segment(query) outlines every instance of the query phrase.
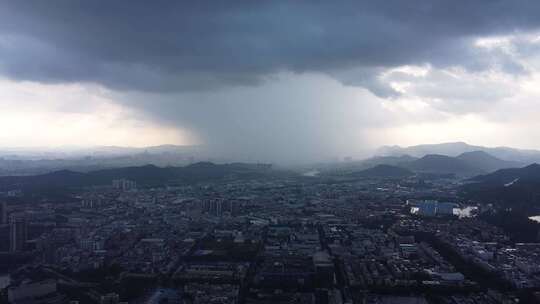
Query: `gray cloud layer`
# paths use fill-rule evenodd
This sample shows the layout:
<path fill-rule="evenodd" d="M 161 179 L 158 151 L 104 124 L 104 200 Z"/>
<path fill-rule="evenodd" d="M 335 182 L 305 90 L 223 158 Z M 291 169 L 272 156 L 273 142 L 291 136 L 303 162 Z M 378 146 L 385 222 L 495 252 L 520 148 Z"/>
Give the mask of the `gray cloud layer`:
<path fill-rule="evenodd" d="M 387 1 L 119 1 L 80 1 L 75 0 L 33 1 L 3 0 L 0 5 L 0 66 L 2 73 L 12 78 L 48 82 L 91 81 L 117 89 L 164 92 L 169 91 L 204 90 L 233 85 L 252 85 L 260 83 L 269 75 L 282 71 L 327 73 L 346 84 L 366 86 L 379 96 L 390 96 L 396 93 L 376 80 L 378 69 L 408 64 L 430 63 L 436 66 L 461 65 L 471 69 L 484 69 L 490 62 L 481 60 L 476 52 L 468 47 L 472 38 L 483 35 L 508 33 L 537 27 L 540 23 L 537 13 L 540 9 L 540 2 L 520 0 L 452 1 L 441 0 Z M 520 70 L 511 61 L 507 69 Z"/>

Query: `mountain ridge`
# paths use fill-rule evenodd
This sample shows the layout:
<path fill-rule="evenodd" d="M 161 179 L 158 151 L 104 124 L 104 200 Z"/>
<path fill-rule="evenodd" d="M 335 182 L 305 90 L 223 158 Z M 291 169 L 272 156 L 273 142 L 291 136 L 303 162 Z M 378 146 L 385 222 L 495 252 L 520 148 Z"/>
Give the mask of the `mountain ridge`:
<path fill-rule="evenodd" d="M 467 152 L 482 151 L 502 160 L 518 162 L 524 165 L 528 163 L 540 162 L 540 150 L 526 149 L 521 149 L 499 146 L 501 147 L 487 147 L 468 144 L 464 142 L 446 142 L 448 143 L 432 144 L 426 144 L 404 147 L 393 145 L 395 146 L 383 146 L 376 150 L 375 155 L 380 156 L 392 156 L 409 155 L 413 157 L 422 157 L 428 154 L 437 154 L 455 157 Z"/>
<path fill-rule="evenodd" d="M 202 162 L 180 167 L 159 167 L 151 164 L 142 166 L 138 166 L 106 169 L 87 172 L 79 172 L 68 170 L 60 170 L 38 175 L 24 176 L 8 176 L 0 177 L 0 190 L 9 190 L 16 189 L 29 190 L 53 188 L 63 188 L 108 185 L 115 179 L 126 178 L 142 184 L 161 184 L 173 181 L 184 183 L 192 183 L 217 180 L 232 176 L 239 178 L 246 177 L 256 177 L 265 176 L 271 168 L 271 165 L 265 164 L 246 164 L 242 163 L 220 164 L 216 164 L 209 162 Z"/>
<path fill-rule="evenodd" d="M 380 165 L 387 165 L 399 167 L 418 173 L 452 174 L 459 177 L 470 177 L 495 171 L 503 168 L 520 167 L 521 163 L 502 160 L 487 153 L 482 151 L 472 151 L 460 154 L 455 157 L 438 154 L 427 154 L 419 158 L 413 157 L 408 155 L 394 156 L 378 156 L 368 159 L 361 163 L 360 168 L 364 170 Z"/>
<path fill-rule="evenodd" d="M 414 171 L 429 173 L 449 173 L 458 175 L 463 176 L 474 175 L 478 174 L 483 173 L 483 170 L 471 165 L 464 161 L 455 157 L 445 156 L 447 155 L 431 154 L 427 154 L 421 158 L 412 162 L 407 166 Z"/>
<path fill-rule="evenodd" d="M 523 164 L 519 162 L 503 160 L 492 155 L 484 151 L 480 151 L 465 152 L 457 156 L 456 158 L 459 159 L 472 166 L 474 166 L 487 172 L 490 172 L 506 168 L 513 168 L 522 166 Z"/>

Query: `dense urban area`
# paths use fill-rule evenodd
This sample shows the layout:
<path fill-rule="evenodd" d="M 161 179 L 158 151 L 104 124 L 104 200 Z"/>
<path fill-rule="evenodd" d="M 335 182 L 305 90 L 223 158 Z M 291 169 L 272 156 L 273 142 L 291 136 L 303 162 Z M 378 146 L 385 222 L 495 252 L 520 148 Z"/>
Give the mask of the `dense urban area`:
<path fill-rule="evenodd" d="M 0 304 L 540 304 L 540 0 L 344 0 L 340 1 L 96 0 L 0 0 Z"/>
<path fill-rule="evenodd" d="M 124 178 L 111 179 L 107 184 L 71 188 L 67 194 L 26 195 L 25 190 L 14 188 L 2 193 L 0 237 L 0 265 L 4 274 L 1 284 L 3 301 L 11 303 L 247 303 L 252 304 L 275 303 L 533 303 L 539 299 L 540 281 L 540 232 L 525 239 L 492 220 L 504 210 L 495 205 L 463 198 L 460 193 L 461 180 L 452 177 L 431 175 L 352 177 L 339 169 L 292 174 L 282 174 L 265 165 L 255 165 L 256 169 L 266 174 L 251 177 L 230 175 L 214 180 L 185 183 L 147 184 Z M 201 170 L 213 164 L 199 164 Z"/>

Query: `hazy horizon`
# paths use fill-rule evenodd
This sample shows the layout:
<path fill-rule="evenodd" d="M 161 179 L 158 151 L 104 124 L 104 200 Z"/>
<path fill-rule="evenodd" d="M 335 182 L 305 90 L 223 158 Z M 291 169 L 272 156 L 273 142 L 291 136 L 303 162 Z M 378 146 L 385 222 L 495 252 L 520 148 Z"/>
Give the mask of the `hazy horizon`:
<path fill-rule="evenodd" d="M 483 146 L 460 141 L 459 142 L 426 143 L 418 145 L 405 146 L 393 145 L 385 145 L 365 151 L 361 154 L 351 154 L 335 155 L 317 159 L 302 159 L 294 161 L 267 159 L 226 157 L 218 151 L 213 151 L 211 146 L 199 145 L 181 145 L 167 144 L 152 146 L 69 146 L 47 147 L 0 147 L 0 156 L 7 160 L 17 158 L 32 160 L 52 160 L 64 157 L 68 160 L 80 159 L 89 156 L 93 156 L 106 159 L 112 157 L 141 155 L 146 152 L 150 156 L 168 155 L 172 157 L 181 157 L 185 159 L 192 159 L 187 163 L 206 161 L 221 163 L 239 162 L 256 163 L 270 163 L 280 166 L 310 165 L 327 163 L 355 161 L 366 161 L 377 157 L 406 155 L 420 158 L 429 154 L 436 154 L 454 157 L 469 152 L 483 151 L 493 157 L 509 161 L 519 160 L 523 166 L 540 161 L 540 150 L 526 148 L 503 146 Z M 149 160 L 149 162 L 139 164 L 155 164 L 155 160 Z M 168 165 L 180 165 L 181 163 L 170 164 Z"/>

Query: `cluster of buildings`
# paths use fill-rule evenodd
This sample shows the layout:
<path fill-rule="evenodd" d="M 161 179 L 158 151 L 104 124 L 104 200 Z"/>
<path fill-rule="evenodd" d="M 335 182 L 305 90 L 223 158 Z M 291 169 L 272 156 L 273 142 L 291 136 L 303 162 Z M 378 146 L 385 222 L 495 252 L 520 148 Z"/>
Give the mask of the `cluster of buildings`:
<path fill-rule="evenodd" d="M 396 226 L 396 230 L 404 233 L 424 235 L 429 235 L 438 246 L 453 255 L 457 256 L 460 262 L 479 274 L 491 277 L 497 283 L 505 286 L 509 289 L 533 289 L 540 288 L 540 269 L 538 261 L 540 261 L 540 243 L 514 243 L 498 228 L 476 219 L 468 219 L 456 221 L 446 221 L 439 219 L 401 220 Z"/>
<path fill-rule="evenodd" d="M 453 217 L 456 199 L 455 192 L 448 184 L 404 182 L 387 180 L 331 181 L 315 178 L 284 178 L 277 179 L 233 180 L 201 184 L 147 188 L 125 179 L 116 180 L 108 187 L 81 189 L 79 193 L 63 201 L 0 204 L 0 236 L 10 242 L 0 242 L 0 253 L 6 262 L 0 265 L 10 276 L 10 284 L 1 295 L 13 303 L 36 303 L 37 299 L 46 299 L 48 303 L 229 303 L 265 304 L 270 303 L 342 304 L 376 303 L 463 303 L 461 299 L 473 298 L 475 303 L 507 303 L 516 299 L 518 290 L 539 288 L 539 244 L 515 244 L 500 230 L 477 219 Z M 497 284 L 490 285 L 480 284 L 468 267 L 477 267 L 508 283 L 510 292 L 502 292 Z M 424 198 L 439 197 L 438 201 Z"/>

